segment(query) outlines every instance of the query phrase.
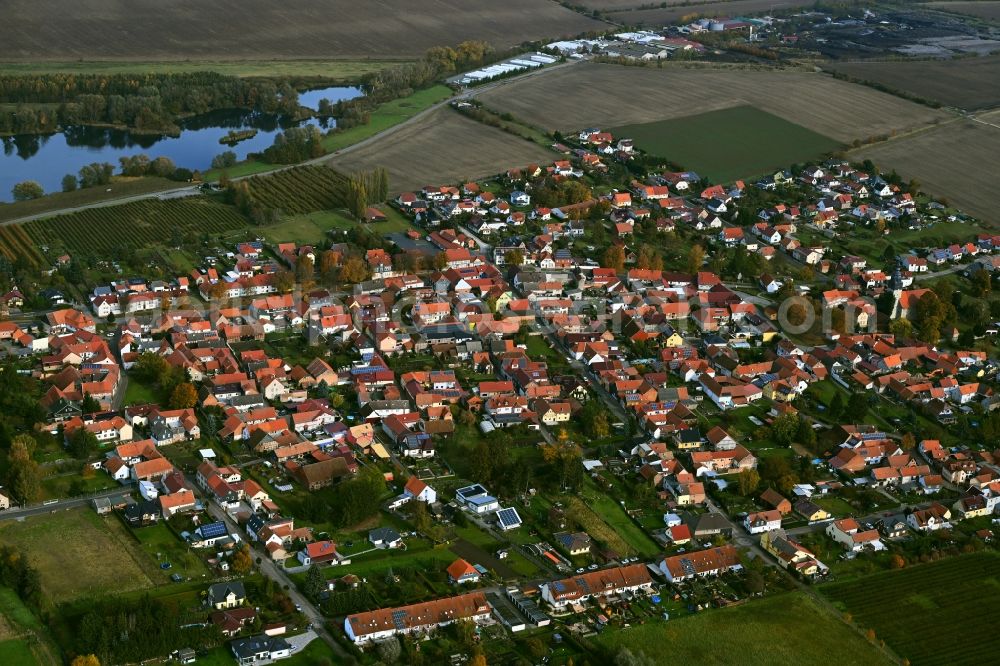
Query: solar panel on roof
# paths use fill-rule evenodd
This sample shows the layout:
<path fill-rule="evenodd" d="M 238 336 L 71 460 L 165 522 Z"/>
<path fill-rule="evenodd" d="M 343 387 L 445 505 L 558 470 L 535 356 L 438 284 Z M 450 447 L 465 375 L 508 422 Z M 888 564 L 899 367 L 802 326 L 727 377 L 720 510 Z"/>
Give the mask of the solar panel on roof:
<path fill-rule="evenodd" d="M 392 614 L 392 620 L 397 630 L 401 630 L 405 629 L 405 619 L 407 615 L 407 612 L 403 610 L 395 610 Z"/>
<path fill-rule="evenodd" d="M 227 530 L 223 522 L 216 522 L 201 526 L 201 533 L 203 538 L 215 538 L 227 535 Z"/>
<path fill-rule="evenodd" d="M 498 513 L 498 517 L 501 524 L 505 527 L 516 526 L 521 524 L 522 522 L 515 508 L 503 508 Z"/>

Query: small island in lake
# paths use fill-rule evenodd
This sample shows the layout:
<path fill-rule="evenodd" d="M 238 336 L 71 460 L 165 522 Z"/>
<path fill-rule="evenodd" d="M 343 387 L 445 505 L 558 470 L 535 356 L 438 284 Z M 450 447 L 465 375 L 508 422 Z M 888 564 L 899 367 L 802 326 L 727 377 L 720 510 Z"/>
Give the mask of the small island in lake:
<path fill-rule="evenodd" d="M 218 140 L 220 144 L 233 145 L 245 140 L 250 139 L 257 135 L 258 131 L 257 129 L 249 128 L 251 129 L 236 130 L 232 130 Z"/>

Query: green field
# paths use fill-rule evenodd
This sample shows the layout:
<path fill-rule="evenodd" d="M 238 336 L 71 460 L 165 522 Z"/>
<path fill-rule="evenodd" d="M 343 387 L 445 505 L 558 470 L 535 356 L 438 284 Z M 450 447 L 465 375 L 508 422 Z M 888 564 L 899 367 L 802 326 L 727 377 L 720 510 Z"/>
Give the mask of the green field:
<path fill-rule="evenodd" d="M 629 125 L 611 129 L 616 137 L 633 138 L 638 149 L 678 164 L 718 183 L 759 176 L 797 162 L 817 159 L 840 148 L 840 144 L 834 140 L 751 106 L 739 106 L 675 119 Z"/>
<path fill-rule="evenodd" d="M 449 98 L 453 91 L 445 85 L 436 85 L 429 88 L 416 91 L 412 95 L 385 103 L 372 112 L 369 124 L 355 127 L 334 134 L 324 139 L 323 146 L 329 152 L 334 152 L 359 142 L 400 123 L 414 116 L 433 105 Z"/>
<path fill-rule="evenodd" d="M 996 628 L 1000 623 L 1000 605 L 992 601 L 1000 591 L 1000 554 L 985 552 L 960 556 L 899 570 L 875 574 L 850 581 L 821 586 L 821 592 L 845 611 L 852 614 L 855 622 L 863 628 L 870 628 L 898 654 L 916 666 L 939 664 L 983 664 L 993 661 L 1000 645 Z"/>
<path fill-rule="evenodd" d="M 746 666 L 799 666 L 810 664 L 866 665 L 891 663 L 887 658 L 850 627 L 821 608 L 817 602 L 803 593 L 796 592 L 755 601 L 733 608 L 705 611 L 698 615 L 665 621 L 657 620 L 619 631 L 608 629 L 593 640 L 608 651 L 608 664 L 622 647 L 626 647 L 635 652 L 643 652 L 655 664 L 712 664 Z"/>
<path fill-rule="evenodd" d="M 286 242 L 295 242 L 299 244 L 316 244 L 322 241 L 331 230 L 346 230 L 362 224 L 350 218 L 344 213 L 334 210 L 326 210 L 285 217 L 279 222 L 263 229 L 263 236 L 273 243 Z M 362 225 L 367 229 L 379 236 L 400 231 L 406 231 L 412 228 L 406 219 L 396 211 L 388 207 L 382 207 L 388 218 L 385 222 L 378 222 Z"/>
<path fill-rule="evenodd" d="M 323 147 L 331 156 L 343 149 L 365 140 L 407 120 L 437 103 L 447 99 L 452 95 L 452 90 L 445 85 L 437 85 L 430 88 L 416 91 L 412 95 L 385 103 L 371 113 L 369 124 L 357 126 L 325 137 L 322 142 Z M 233 178 L 264 173 L 279 168 L 275 165 L 257 161 L 245 161 L 225 170 L 228 177 Z M 223 170 L 208 170 L 203 176 L 206 181 L 218 180 Z"/>

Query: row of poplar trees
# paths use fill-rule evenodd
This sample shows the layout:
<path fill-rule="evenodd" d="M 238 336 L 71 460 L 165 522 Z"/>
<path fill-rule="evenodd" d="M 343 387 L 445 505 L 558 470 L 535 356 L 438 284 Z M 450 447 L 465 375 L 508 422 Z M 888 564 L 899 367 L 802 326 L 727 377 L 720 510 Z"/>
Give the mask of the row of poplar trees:
<path fill-rule="evenodd" d="M 385 168 L 380 167 L 370 171 L 355 173 L 348 178 L 345 197 L 345 204 L 352 214 L 359 219 L 365 219 L 367 208 L 373 203 L 385 201 L 388 197 L 389 185 L 388 174 Z"/>

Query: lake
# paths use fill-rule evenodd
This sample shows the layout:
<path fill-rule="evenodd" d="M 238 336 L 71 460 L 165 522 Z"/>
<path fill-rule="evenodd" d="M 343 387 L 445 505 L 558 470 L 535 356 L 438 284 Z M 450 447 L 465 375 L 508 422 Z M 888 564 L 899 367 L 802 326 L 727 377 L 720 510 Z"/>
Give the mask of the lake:
<path fill-rule="evenodd" d="M 136 134 L 127 130 L 70 125 L 54 135 L 22 135 L 1 138 L 4 152 L 0 156 L 0 201 L 12 201 L 11 190 L 16 183 L 27 180 L 39 181 L 47 193 L 60 192 L 62 178 L 67 174 L 77 175 L 81 167 L 94 162 L 109 162 L 119 169 L 119 158 L 144 153 L 152 159 L 161 156 L 168 157 L 179 167 L 206 171 L 215 155 L 231 149 L 241 161 L 250 153 L 261 152 L 272 144 L 276 134 L 291 127 L 315 125 L 328 130 L 336 125 L 333 119 L 309 119 L 299 122 L 286 117 L 236 109 L 216 111 L 182 120 L 178 124 L 181 129 L 180 136 Z M 321 99 L 328 99 L 332 102 L 360 97 L 364 92 L 358 87 L 331 87 L 299 93 L 300 106 L 316 110 Z M 231 130 L 258 129 L 257 135 L 232 146 L 220 144 L 219 140 Z"/>

